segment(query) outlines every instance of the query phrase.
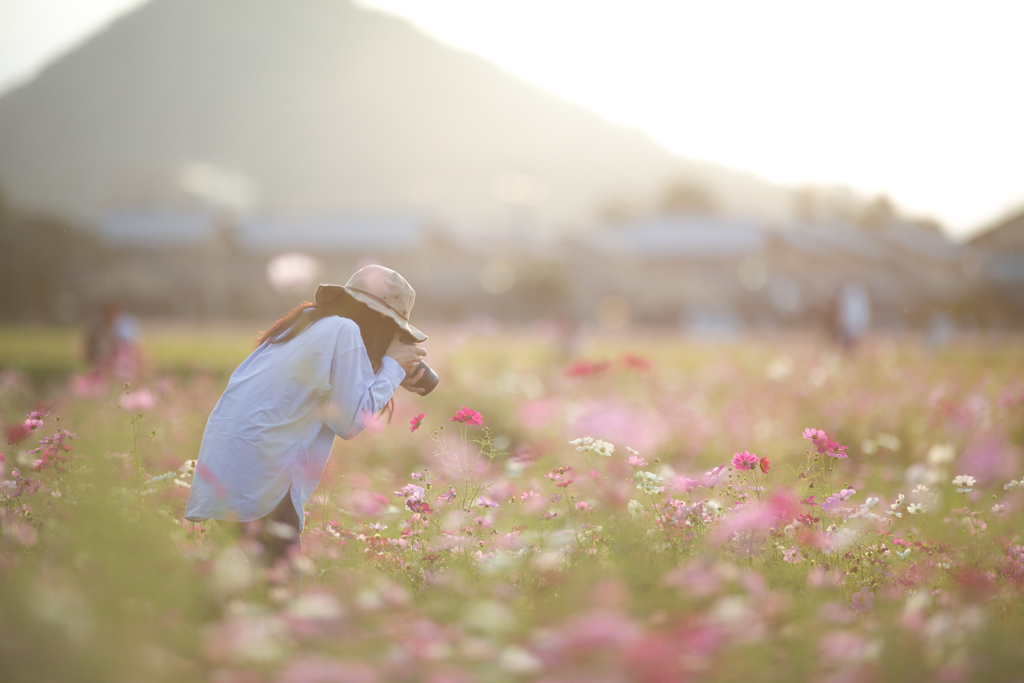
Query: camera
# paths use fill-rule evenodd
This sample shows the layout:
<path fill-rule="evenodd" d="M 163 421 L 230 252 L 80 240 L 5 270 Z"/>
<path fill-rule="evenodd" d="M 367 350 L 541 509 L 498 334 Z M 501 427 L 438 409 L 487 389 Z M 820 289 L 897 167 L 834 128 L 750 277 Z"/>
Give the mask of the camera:
<path fill-rule="evenodd" d="M 435 371 L 424 361 L 420 361 L 416 369 L 412 374 L 415 375 L 422 368 L 424 373 L 420 380 L 412 386 L 415 388 L 424 390 L 422 395 L 426 395 L 433 391 L 439 382 L 439 377 Z M 415 345 L 415 341 L 408 337 L 402 340 L 405 344 Z"/>

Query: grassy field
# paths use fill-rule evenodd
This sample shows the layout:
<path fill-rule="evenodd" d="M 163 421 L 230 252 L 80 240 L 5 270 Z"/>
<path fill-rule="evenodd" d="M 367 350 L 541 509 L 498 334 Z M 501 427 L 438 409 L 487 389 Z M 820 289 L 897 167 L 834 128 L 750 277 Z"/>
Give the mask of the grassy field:
<path fill-rule="evenodd" d="M 849 354 L 811 335 L 772 334 L 719 343 L 687 341 L 666 332 L 562 339 L 541 328 L 501 333 L 479 326 L 434 331 L 426 347 L 443 383 L 425 399 L 399 391 L 393 422 L 376 421 L 350 442 L 337 440 L 319 488 L 307 502 L 301 552 L 276 568 L 263 568 L 257 546 L 225 524 L 182 520 L 203 428 L 231 372 L 250 350 L 255 328 L 145 324 L 145 369 L 126 394 L 121 379 L 83 384 L 76 329 L 0 327 L 0 426 L 7 435 L 0 486 L 0 675 L 4 681 L 208 681 L 223 683 L 517 682 L 748 680 L 909 681 L 1015 680 L 1024 666 L 1024 531 L 1024 344 L 1015 339 L 974 339 L 934 350 L 913 339 L 875 338 Z M 453 421 L 464 407 L 481 414 L 482 426 Z"/>
<path fill-rule="evenodd" d="M 183 323 L 160 321 L 151 321 L 144 324 L 143 353 L 154 370 L 175 372 L 208 371 L 220 374 L 231 372 L 251 350 L 256 333 L 255 326 L 242 324 L 214 326 L 197 323 Z M 84 329 L 70 326 L 7 326 L 0 326 L 0 368 L 15 368 L 23 371 L 38 380 L 46 380 L 85 370 L 84 351 Z"/>

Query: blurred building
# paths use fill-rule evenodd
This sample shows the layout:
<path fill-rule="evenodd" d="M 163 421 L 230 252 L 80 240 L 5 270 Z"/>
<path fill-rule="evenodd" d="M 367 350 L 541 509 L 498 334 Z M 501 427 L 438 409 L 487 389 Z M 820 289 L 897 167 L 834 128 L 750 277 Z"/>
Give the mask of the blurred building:
<path fill-rule="evenodd" d="M 86 300 L 100 301 L 113 296 L 142 314 L 245 317 L 269 317 L 312 295 L 315 282 L 343 282 L 360 266 L 374 261 L 401 271 L 418 289 L 417 315 L 452 322 L 481 316 L 514 323 L 556 319 L 616 327 L 631 324 L 679 327 L 693 334 L 734 334 L 748 327 L 833 326 L 841 289 L 850 282 L 862 285 L 870 300 L 873 325 L 888 329 L 1014 326 L 1024 317 L 1024 257 L 1018 248 L 1024 223 L 1020 216 L 965 247 L 928 228 L 896 220 L 870 228 L 836 222 L 772 224 L 700 214 L 662 215 L 623 223 L 598 225 L 559 235 L 507 227 L 496 231 L 457 229 L 413 213 L 379 215 L 291 216 L 253 213 L 237 218 L 222 212 L 117 211 L 106 215 L 98 229 L 103 254 L 78 294 Z M 288 253 L 315 265 L 315 272 L 284 287 L 268 276 L 270 263 Z"/>
<path fill-rule="evenodd" d="M 1014 309 L 1024 315 L 1024 210 L 974 237 L 968 245 L 970 252 L 969 256 L 971 265 L 994 303 L 1006 308 Z"/>

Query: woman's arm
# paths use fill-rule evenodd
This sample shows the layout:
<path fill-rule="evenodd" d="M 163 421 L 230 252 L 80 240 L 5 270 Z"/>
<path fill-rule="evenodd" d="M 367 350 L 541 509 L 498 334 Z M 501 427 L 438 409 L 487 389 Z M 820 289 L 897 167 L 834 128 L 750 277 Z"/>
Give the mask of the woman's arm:
<path fill-rule="evenodd" d="M 378 412 L 386 405 L 399 385 L 406 378 L 406 372 L 396 360 L 387 356 L 383 357 L 380 371 L 374 373 L 357 328 L 341 332 L 337 350 L 331 364 L 330 389 L 324 411 L 324 421 L 334 433 L 344 439 L 351 439 L 364 429 Z"/>

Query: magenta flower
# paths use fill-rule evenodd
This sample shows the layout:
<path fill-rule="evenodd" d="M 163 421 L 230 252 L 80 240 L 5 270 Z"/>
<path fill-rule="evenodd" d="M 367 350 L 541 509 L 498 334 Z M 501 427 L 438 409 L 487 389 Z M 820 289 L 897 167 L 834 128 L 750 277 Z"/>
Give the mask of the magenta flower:
<path fill-rule="evenodd" d="M 468 426 L 477 426 L 482 425 L 482 415 L 479 413 L 463 406 L 450 421 L 460 422 L 465 424 Z"/>
<path fill-rule="evenodd" d="M 744 451 L 734 455 L 732 459 L 732 465 L 738 470 L 753 470 L 758 464 L 759 460 L 757 456 L 748 452 Z"/>
<path fill-rule="evenodd" d="M 424 412 L 419 414 L 410 421 L 410 432 L 415 432 L 421 425 L 425 416 Z"/>
<path fill-rule="evenodd" d="M 406 498 L 406 508 L 415 513 L 424 514 L 429 514 L 433 512 L 433 510 L 429 504 L 423 500 L 416 500 L 412 498 Z"/>
<path fill-rule="evenodd" d="M 834 458 L 840 459 L 844 459 L 848 457 L 847 453 L 848 447 L 839 445 L 838 443 L 830 439 L 824 431 L 812 428 L 806 428 L 803 433 L 803 438 L 810 441 L 814 444 L 815 451 L 820 455 L 827 455 Z"/>
<path fill-rule="evenodd" d="M 557 487 L 565 488 L 572 484 L 574 480 L 570 479 L 568 480 L 564 480 L 556 482 L 555 485 Z"/>
<path fill-rule="evenodd" d="M 874 593 L 869 591 L 868 587 L 864 586 L 861 590 L 854 594 L 852 598 L 852 608 L 857 611 L 863 613 L 868 611 L 872 608 L 875 597 Z"/>
<path fill-rule="evenodd" d="M 578 360 L 568 366 L 564 372 L 567 377 L 582 377 L 600 374 L 606 371 L 611 367 L 611 363 L 607 361 L 599 361 L 593 362 L 585 360 Z"/>

